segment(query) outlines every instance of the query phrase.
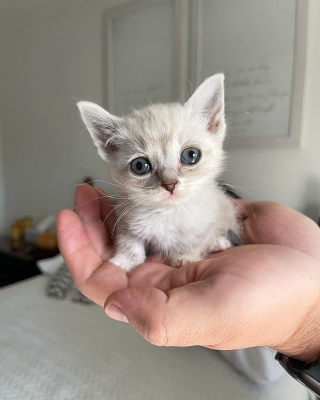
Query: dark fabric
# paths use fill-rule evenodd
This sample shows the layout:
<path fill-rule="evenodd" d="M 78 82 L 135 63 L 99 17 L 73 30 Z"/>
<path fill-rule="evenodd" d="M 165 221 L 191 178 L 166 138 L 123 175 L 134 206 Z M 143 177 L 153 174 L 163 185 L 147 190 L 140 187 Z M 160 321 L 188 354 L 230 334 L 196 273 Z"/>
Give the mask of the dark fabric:
<path fill-rule="evenodd" d="M 229 240 L 235 247 L 237 246 L 241 246 L 245 244 L 245 242 L 233 231 L 229 229 L 227 235 L 227 236 Z"/>
<path fill-rule="evenodd" d="M 223 191 L 229 198 L 241 199 L 242 197 L 233 189 L 231 185 L 229 185 L 224 182 L 220 180 L 221 181 L 218 181 L 219 186 Z M 233 245 L 234 246 L 240 246 L 245 245 L 245 243 L 243 239 L 237 235 L 234 231 L 230 230 L 228 230 L 227 236 L 229 240 Z"/>
<path fill-rule="evenodd" d="M 68 290 L 69 290 L 73 283 L 72 277 L 71 276 L 68 270 L 65 265 L 62 265 L 50 279 L 46 289 L 46 292 L 49 297 L 56 297 L 54 298 L 62 299 L 66 298 Z"/>
<path fill-rule="evenodd" d="M 49 297 L 53 297 L 57 299 L 65 299 L 70 291 L 75 291 L 75 292 L 71 300 L 78 303 L 87 305 L 88 304 L 93 304 L 90 300 L 83 295 L 78 289 L 74 289 L 74 285 L 73 280 L 65 264 L 59 268 L 56 272 L 50 279 L 48 284 L 46 288 L 46 293 Z"/>
<path fill-rule="evenodd" d="M 219 186 L 227 196 L 233 198 L 237 199 L 241 199 L 242 197 L 233 189 L 231 185 L 226 184 L 226 183 L 220 180 L 219 179 L 218 184 Z"/>

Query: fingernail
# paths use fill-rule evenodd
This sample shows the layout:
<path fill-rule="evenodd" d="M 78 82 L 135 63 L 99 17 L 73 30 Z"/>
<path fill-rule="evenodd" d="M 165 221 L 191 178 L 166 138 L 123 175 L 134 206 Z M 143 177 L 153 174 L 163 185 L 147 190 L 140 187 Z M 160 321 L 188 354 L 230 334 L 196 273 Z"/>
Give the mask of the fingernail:
<path fill-rule="evenodd" d="M 117 306 L 111 303 L 106 307 L 105 312 L 110 318 L 120 321 L 128 323 L 128 320 L 126 316 L 122 310 Z"/>

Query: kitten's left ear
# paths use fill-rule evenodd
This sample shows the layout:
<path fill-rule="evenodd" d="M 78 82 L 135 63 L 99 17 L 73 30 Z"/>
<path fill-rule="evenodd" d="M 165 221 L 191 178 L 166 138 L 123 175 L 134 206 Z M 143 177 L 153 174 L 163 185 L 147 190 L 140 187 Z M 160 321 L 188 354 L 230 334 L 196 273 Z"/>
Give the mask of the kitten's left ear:
<path fill-rule="evenodd" d="M 98 150 L 98 153 L 104 161 L 108 161 L 108 155 L 117 149 L 116 144 L 116 139 L 121 133 L 121 118 L 114 116 L 96 104 L 85 101 L 81 101 L 77 103 L 82 119 L 86 126 L 92 138 L 94 143 Z"/>
<path fill-rule="evenodd" d="M 211 132 L 219 136 L 223 139 L 225 135 L 226 126 L 224 112 L 224 74 L 220 73 L 207 78 L 196 90 L 186 102 L 186 106 L 191 109 L 192 114 L 204 116 L 208 122 L 207 129 Z"/>

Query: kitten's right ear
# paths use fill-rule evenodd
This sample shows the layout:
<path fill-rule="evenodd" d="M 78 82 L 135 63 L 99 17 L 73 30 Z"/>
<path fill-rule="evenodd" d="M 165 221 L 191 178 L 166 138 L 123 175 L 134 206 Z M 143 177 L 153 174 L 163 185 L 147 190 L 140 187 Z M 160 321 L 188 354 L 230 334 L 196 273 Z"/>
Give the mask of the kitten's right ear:
<path fill-rule="evenodd" d="M 116 147 L 113 142 L 121 126 L 121 118 L 114 116 L 96 104 L 85 101 L 81 101 L 77 103 L 82 119 L 86 126 L 92 138 L 94 143 L 98 149 L 98 153 L 105 162 L 108 158 L 108 153 L 116 150 Z"/>
<path fill-rule="evenodd" d="M 207 119 L 207 124 L 208 130 L 216 135 L 222 140 L 224 139 L 226 124 L 225 126 L 224 105 L 224 75 L 220 73 L 212 76 L 203 81 L 187 101 L 186 104 L 191 110 L 194 115 L 201 115 Z"/>

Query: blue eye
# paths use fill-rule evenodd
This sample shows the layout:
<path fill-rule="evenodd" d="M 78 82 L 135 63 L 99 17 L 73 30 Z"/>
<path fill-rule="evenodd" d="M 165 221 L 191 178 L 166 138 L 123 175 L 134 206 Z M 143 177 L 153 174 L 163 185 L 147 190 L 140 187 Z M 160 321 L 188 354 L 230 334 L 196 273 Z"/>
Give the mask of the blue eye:
<path fill-rule="evenodd" d="M 151 169 L 151 166 L 150 161 L 144 158 L 137 158 L 131 162 L 131 167 L 132 171 L 136 174 L 141 175 L 148 173 Z"/>
<path fill-rule="evenodd" d="M 181 163 L 186 164 L 193 164 L 197 162 L 200 158 L 201 153 L 199 149 L 192 147 L 188 147 L 190 148 L 186 148 L 181 154 Z"/>

